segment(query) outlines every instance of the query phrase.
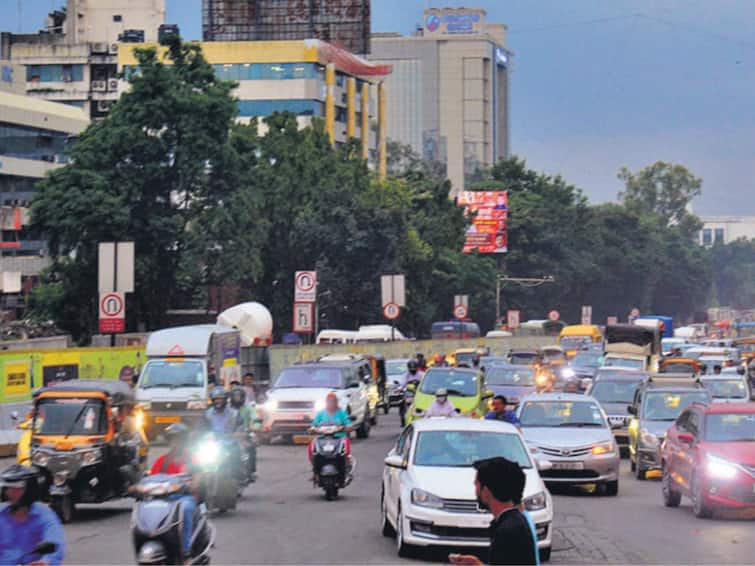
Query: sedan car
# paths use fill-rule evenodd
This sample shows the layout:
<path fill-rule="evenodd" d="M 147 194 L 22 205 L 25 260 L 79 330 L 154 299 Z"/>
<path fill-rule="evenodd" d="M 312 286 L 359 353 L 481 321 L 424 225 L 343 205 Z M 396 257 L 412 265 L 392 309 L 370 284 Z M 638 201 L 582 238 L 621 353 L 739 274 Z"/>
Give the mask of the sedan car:
<path fill-rule="evenodd" d="M 718 509 L 740 509 L 755 510 L 755 403 L 740 404 L 693 404 L 683 411 L 669 430 L 662 448 L 662 491 L 664 504 L 669 507 L 678 507 L 683 495 L 692 499 L 695 515 L 700 518 L 708 518 Z"/>
<path fill-rule="evenodd" d="M 535 379 L 535 370 L 527 366 L 505 364 L 507 365 L 494 366 L 487 370 L 485 377 L 487 388 L 496 395 L 502 395 L 506 397 L 509 404 L 517 406 L 521 399 L 535 392 L 536 388 Z"/>
<path fill-rule="evenodd" d="M 526 441 L 539 457 L 550 461 L 551 469 L 543 470 L 542 477 L 547 483 L 572 484 L 599 484 L 607 495 L 614 496 L 618 494 L 620 457 L 619 451 L 606 417 L 598 402 L 592 397 L 578 394 L 558 393 L 535 394 L 523 400 L 518 413 L 521 429 Z"/>
<path fill-rule="evenodd" d="M 441 545 L 455 545 L 467 547 L 487 547 L 489 543 L 489 526 L 493 516 L 478 507 L 474 483 L 476 475 L 473 463 L 480 459 L 501 456 L 518 463 L 527 477 L 522 502 L 535 526 L 541 560 L 548 560 L 551 553 L 553 509 L 552 499 L 541 478 L 535 462 L 518 430 L 508 423 L 470 419 L 428 419 L 415 422 L 405 428 L 385 460 L 381 497 L 382 527 L 384 536 L 395 536 L 398 554 L 405 557 L 414 547 Z"/>

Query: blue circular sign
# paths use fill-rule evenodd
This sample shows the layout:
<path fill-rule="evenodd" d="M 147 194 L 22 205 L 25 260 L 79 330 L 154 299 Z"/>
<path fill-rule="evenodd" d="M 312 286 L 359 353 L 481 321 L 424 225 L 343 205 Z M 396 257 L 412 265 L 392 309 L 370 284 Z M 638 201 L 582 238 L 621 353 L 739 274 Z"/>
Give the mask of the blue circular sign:
<path fill-rule="evenodd" d="M 432 14 L 427 17 L 426 22 L 426 26 L 427 30 L 431 32 L 435 32 L 439 28 L 441 23 L 440 18 L 436 15 Z"/>

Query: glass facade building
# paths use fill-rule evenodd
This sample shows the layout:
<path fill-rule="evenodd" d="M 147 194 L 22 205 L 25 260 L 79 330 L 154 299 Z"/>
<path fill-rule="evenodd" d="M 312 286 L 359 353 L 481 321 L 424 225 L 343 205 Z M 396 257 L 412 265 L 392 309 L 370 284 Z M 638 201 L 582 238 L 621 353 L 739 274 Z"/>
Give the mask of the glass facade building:
<path fill-rule="evenodd" d="M 0 121 L 0 155 L 25 159 L 46 161 L 52 163 L 62 163 L 66 162 L 65 152 L 69 137 L 68 133 L 9 123 Z"/>

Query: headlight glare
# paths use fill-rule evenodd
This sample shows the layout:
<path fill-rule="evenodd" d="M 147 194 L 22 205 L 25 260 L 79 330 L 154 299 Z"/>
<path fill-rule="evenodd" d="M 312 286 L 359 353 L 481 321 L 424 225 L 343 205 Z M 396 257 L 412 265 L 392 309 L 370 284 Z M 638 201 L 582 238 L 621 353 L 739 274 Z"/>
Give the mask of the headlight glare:
<path fill-rule="evenodd" d="M 547 498 L 545 492 L 540 492 L 532 496 L 525 498 L 523 502 L 525 507 L 527 511 L 535 511 L 544 509 L 547 505 Z"/>
<path fill-rule="evenodd" d="M 263 405 L 264 410 L 267 411 L 273 411 L 277 410 L 278 406 L 278 404 L 277 400 L 273 399 L 268 399 Z"/>
<path fill-rule="evenodd" d="M 148 411 L 151 410 L 151 402 L 149 401 L 143 401 L 138 403 L 138 407 L 144 411 Z"/>
<path fill-rule="evenodd" d="M 324 399 L 319 399 L 315 401 L 314 406 L 314 410 L 317 412 L 321 411 L 325 409 L 326 403 Z"/>
<path fill-rule="evenodd" d="M 35 451 L 32 455 L 32 463 L 37 466 L 46 467 L 49 462 L 50 458 L 49 454 L 41 451 Z"/>
<path fill-rule="evenodd" d="M 220 450 L 218 443 L 213 440 L 209 440 L 201 443 L 198 453 L 198 458 L 201 465 L 212 465 L 216 463 L 218 459 Z"/>
<path fill-rule="evenodd" d="M 563 377 L 570 378 L 574 377 L 576 375 L 573 369 L 569 368 L 564 368 L 561 373 Z"/>
<path fill-rule="evenodd" d="M 591 451 L 593 455 L 603 455 L 611 453 L 614 451 L 614 447 L 613 442 L 605 442 L 600 444 L 593 446 Z"/>
<path fill-rule="evenodd" d="M 707 472 L 711 477 L 728 480 L 736 476 L 738 470 L 736 465 L 724 459 L 709 455 L 707 458 L 707 463 L 706 468 Z"/>
<path fill-rule="evenodd" d="M 418 506 L 439 509 L 443 508 L 443 500 L 440 498 L 430 493 L 420 489 L 416 488 L 411 491 L 411 500 L 413 504 Z"/>

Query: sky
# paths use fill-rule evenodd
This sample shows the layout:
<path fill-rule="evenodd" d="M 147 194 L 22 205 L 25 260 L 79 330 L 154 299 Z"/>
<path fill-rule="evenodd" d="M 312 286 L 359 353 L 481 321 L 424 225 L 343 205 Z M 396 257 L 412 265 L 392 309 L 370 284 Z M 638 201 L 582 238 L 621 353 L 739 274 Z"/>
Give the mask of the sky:
<path fill-rule="evenodd" d="M 508 46 L 514 54 L 511 70 L 510 132 L 512 153 L 524 158 L 532 169 L 560 176 L 582 189 L 595 202 L 613 201 L 623 186 L 615 175 L 623 165 L 635 171 L 660 159 L 683 164 L 703 179 L 703 195 L 692 204 L 697 215 L 755 215 L 755 0 L 463 0 L 372 0 L 373 30 L 409 33 L 422 19 L 422 10 L 428 7 L 464 6 L 485 8 L 489 21 L 508 25 Z M 49 9 L 65 4 L 60 0 L 0 0 L 0 30 L 33 32 L 40 27 Z M 201 0 L 167 0 L 167 22 L 179 24 L 183 37 L 197 40 L 201 35 Z"/>

